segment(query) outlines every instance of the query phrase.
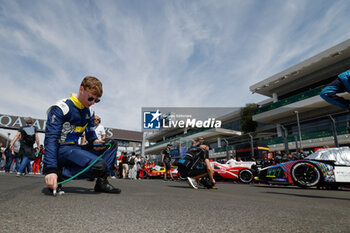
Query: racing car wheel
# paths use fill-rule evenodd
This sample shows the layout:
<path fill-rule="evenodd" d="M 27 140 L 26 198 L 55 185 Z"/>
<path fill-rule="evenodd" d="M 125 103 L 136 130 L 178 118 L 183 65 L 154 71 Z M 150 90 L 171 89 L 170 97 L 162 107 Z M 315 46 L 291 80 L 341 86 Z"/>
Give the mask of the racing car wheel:
<path fill-rule="evenodd" d="M 291 170 L 291 177 L 293 181 L 296 185 L 300 187 L 305 188 L 311 187 L 318 184 L 321 178 L 320 172 L 319 171 L 317 167 L 313 164 L 309 162 L 299 162 L 294 165 Z"/>
<path fill-rule="evenodd" d="M 240 181 L 241 182 L 247 184 L 252 182 L 254 177 L 252 171 L 248 169 L 243 169 L 239 172 L 238 177 Z"/>

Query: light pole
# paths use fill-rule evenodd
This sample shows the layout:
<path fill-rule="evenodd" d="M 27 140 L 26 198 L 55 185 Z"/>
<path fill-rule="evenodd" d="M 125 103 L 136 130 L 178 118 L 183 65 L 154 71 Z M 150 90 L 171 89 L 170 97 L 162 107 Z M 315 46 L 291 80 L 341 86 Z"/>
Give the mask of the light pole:
<path fill-rule="evenodd" d="M 288 156 L 289 153 L 288 140 L 288 132 L 286 128 L 282 125 L 281 124 L 281 128 L 283 129 L 283 135 L 285 147 L 285 152 Z"/>
<path fill-rule="evenodd" d="M 295 144 L 296 148 L 296 152 L 298 152 L 298 146 L 297 137 L 298 136 L 294 135 Z"/>
<path fill-rule="evenodd" d="M 252 158 L 255 157 L 254 152 L 254 146 L 253 137 L 250 132 L 249 134 L 248 132 L 248 134 L 250 137 L 251 152 L 251 156 Z"/>
<path fill-rule="evenodd" d="M 228 142 L 224 137 L 223 141 L 224 139 L 226 146 L 225 144 L 226 154 L 226 158 L 228 162 L 229 158 L 228 147 Z"/>
<path fill-rule="evenodd" d="M 296 113 L 297 120 L 298 130 L 300 147 L 302 149 L 303 148 L 302 143 L 301 129 L 300 126 L 299 115 L 298 111 L 294 111 L 295 115 Z"/>
<path fill-rule="evenodd" d="M 145 149 L 146 139 L 146 135 L 143 131 L 142 133 L 142 137 L 141 152 L 141 156 L 142 158 L 145 157 Z"/>
<path fill-rule="evenodd" d="M 334 143 L 337 148 L 339 147 L 338 139 L 337 137 L 337 133 L 336 126 L 334 118 L 330 115 L 329 116 L 330 120 L 331 120 L 333 135 L 334 139 Z"/>

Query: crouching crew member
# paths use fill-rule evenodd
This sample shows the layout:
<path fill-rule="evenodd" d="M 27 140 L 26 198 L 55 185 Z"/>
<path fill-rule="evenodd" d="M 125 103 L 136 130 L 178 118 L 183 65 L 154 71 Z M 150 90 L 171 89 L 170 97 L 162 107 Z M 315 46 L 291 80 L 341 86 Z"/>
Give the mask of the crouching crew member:
<path fill-rule="evenodd" d="M 45 156 L 43 161 L 44 165 L 45 183 L 52 190 L 56 190 L 62 193 L 62 187 L 57 185 L 57 183 L 78 173 L 94 162 L 98 157 L 104 153 L 101 159 L 93 165 L 90 169 L 77 177 L 83 179 L 90 178 L 97 178 L 94 190 L 97 192 L 116 193 L 120 193 L 121 190 L 112 186 L 107 179 L 110 170 L 113 165 L 115 154 L 117 149 L 116 145 L 109 150 L 105 151 L 105 149 L 92 148 L 92 145 L 98 143 L 105 143 L 101 140 L 98 140 L 94 129 L 94 113 L 90 108 L 91 105 L 99 102 L 102 95 L 102 83 L 96 77 L 86 76 L 83 80 L 80 86 L 78 95 L 71 94 L 70 98 L 62 100 L 49 108 L 45 136 Z M 85 132 L 86 138 L 89 142 L 88 146 L 79 146 L 78 141 L 81 136 Z"/>
<path fill-rule="evenodd" d="M 198 147 L 194 148 L 190 148 L 183 157 L 179 160 L 177 164 L 178 166 L 178 170 L 182 178 L 186 178 L 188 183 L 192 188 L 197 189 L 202 186 L 208 188 L 217 189 L 216 183 L 214 179 L 214 170 L 209 161 L 209 150 L 210 148 L 208 144 L 202 142 Z"/>

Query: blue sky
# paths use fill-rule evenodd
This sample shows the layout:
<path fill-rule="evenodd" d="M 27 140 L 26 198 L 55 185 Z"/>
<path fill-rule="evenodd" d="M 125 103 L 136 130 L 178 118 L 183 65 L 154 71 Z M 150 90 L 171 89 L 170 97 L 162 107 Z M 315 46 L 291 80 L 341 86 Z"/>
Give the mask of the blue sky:
<path fill-rule="evenodd" d="M 195 1 L 191 0 L 172 0 L 85 1 L 69 0 L 55 1 L 18 1 L 0 0 L 0 68 L 2 85 L 0 89 L 0 112 L 4 114 L 27 116 L 44 119 L 46 115 L 46 109 L 58 100 L 77 92 L 81 81 L 87 75 L 97 76 L 104 84 L 104 93 L 101 103 L 94 105 L 94 110 L 101 116 L 103 125 L 109 127 L 134 130 L 140 130 L 141 107 L 240 107 L 250 102 L 259 102 L 267 97 L 249 93 L 249 86 L 273 75 L 345 40 L 350 38 L 350 2 L 345 0 L 341 1 L 317 0 L 212 0 Z"/>

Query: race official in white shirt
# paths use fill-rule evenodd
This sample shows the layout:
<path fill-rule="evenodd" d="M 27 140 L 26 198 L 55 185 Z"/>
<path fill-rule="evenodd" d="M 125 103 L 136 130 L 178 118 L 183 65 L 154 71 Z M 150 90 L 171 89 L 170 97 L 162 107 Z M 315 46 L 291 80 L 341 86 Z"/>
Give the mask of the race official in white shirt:
<path fill-rule="evenodd" d="M 102 124 L 101 123 L 101 118 L 99 116 L 95 115 L 94 120 L 94 126 L 96 135 L 99 141 L 100 140 L 104 140 L 106 137 L 105 129 L 104 128 Z M 82 140 L 82 143 L 80 144 L 85 145 L 86 143 L 86 141 L 85 134 Z"/>
<path fill-rule="evenodd" d="M 105 130 L 102 124 L 101 123 L 101 118 L 99 116 L 95 115 L 94 121 L 95 127 L 95 132 L 97 136 L 97 137 L 99 140 L 103 140 L 107 137 L 106 136 Z"/>

